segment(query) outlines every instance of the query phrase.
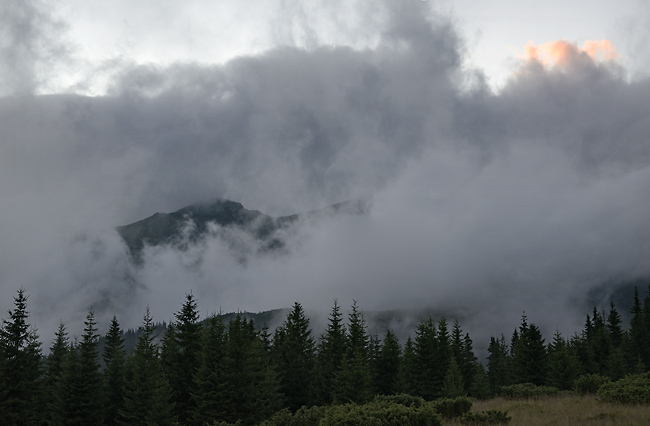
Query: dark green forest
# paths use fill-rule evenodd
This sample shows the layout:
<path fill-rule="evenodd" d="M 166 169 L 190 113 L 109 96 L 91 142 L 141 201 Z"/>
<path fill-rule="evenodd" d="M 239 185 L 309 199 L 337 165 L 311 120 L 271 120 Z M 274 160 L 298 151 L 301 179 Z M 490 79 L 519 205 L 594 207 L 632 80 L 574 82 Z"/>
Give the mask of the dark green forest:
<path fill-rule="evenodd" d="M 295 303 L 281 326 L 272 331 L 239 314 L 225 319 L 219 315 L 200 319 L 194 295 L 188 294 L 172 321 L 161 335 L 148 308 L 145 312 L 134 349 L 127 355 L 124 332 L 114 316 L 105 335 L 100 337 L 93 311 L 87 313 L 83 335 L 76 339 L 69 338 L 65 325 L 61 324 L 48 351 L 43 348 L 36 330 L 30 324 L 26 290 L 20 289 L 0 330 L 0 425 L 169 425 L 258 424 L 276 415 L 288 416 L 304 407 L 317 407 L 376 401 L 377 395 L 410 395 L 426 401 L 465 396 L 487 400 L 515 384 L 531 383 L 566 390 L 574 389 L 579 378 L 596 376 L 616 380 L 631 374 L 647 372 L 650 368 L 650 287 L 643 300 L 635 290 L 629 326 L 625 326 L 613 302 L 605 312 L 595 309 L 587 315 L 583 330 L 567 338 L 558 332 L 547 341 L 538 327 L 524 315 L 508 340 L 503 333 L 490 339 L 487 358 L 483 364 L 476 358 L 472 340 L 458 322 L 449 323 L 445 318 L 424 320 L 404 343 L 390 329 L 381 338 L 369 335 L 362 310 L 355 301 L 346 318 L 336 300 L 331 308 L 325 333 L 315 337 L 301 304 Z"/>

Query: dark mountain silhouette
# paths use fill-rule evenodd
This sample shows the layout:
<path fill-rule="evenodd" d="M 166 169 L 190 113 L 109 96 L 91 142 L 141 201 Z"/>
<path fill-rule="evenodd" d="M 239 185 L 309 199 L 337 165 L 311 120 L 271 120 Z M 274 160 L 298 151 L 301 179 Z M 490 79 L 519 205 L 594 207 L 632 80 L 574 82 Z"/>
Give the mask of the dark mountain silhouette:
<path fill-rule="evenodd" d="M 174 245 L 181 249 L 199 241 L 209 233 L 212 223 L 224 228 L 234 228 L 245 231 L 261 242 L 264 250 L 282 249 L 283 243 L 277 234 L 279 230 L 288 228 L 302 220 L 314 220 L 331 214 L 364 214 L 368 208 L 368 203 L 363 200 L 354 200 L 335 204 L 326 208 L 305 213 L 275 218 L 255 210 L 246 209 L 241 203 L 223 199 L 217 199 L 211 202 L 193 204 L 171 213 L 157 213 L 147 218 L 128 225 L 117 227 L 118 232 L 126 243 L 131 254 L 136 261 L 141 261 L 142 251 L 145 245 L 155 246 L 167 244 Z"/>

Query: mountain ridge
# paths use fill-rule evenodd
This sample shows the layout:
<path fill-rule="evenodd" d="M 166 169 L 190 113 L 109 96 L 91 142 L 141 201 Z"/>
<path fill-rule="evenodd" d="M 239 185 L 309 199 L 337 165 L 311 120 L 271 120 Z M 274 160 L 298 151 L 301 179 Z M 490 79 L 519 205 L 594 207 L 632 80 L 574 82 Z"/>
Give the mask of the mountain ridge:
<path fill-rule="evenodd" d="M 210 201 L 194 203 L 170 213 L 157 212 L 151 216 L 129 224 L 115 228 L 126 244 L 133 259 L 138 263 L 142 261 L 142 252 L 145 245 L 156 246 L 168 244 L 175 245 L 182 249 L 187 247 L 187 243 L 196 243 L 209 233 L 211 224 L 243 230 L 264 244 L 264 248 L 272 250 L 283 246 L 283 241 L 275 234 L 282 229 L 286 229 L 302 219 L 315 219 L 330 214 L 365 214 L 368 210 L 369 204 L 368 200 L 358 199 L 337 203 L 324 208 L 286 216 L 273 217 L 256 210 L 246 209 L 240 202 L 217 198 Z"/>

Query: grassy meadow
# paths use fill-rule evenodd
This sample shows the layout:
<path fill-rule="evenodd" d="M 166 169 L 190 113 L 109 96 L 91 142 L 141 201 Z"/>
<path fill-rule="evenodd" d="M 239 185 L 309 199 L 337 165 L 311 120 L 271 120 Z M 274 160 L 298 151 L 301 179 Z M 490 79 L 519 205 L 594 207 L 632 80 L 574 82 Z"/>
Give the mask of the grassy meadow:
<path fill-rule="evenodd" d="M 521 400 L 498 398 L 485 401 L 474 401 L 471 412 L 480 412 L 490 410 L 498 410 L 507 411 L 512 418 L 509 426 L 573 425 L 615 425 L 619 426 L 628 425 L 650 425 L 650 405 L 627 405 L 602 402 L 594 395 L 582 396 L 571 394 L 566 394 L 555 397 L 546 397 L 537 399 Z M 462 425 L 459 421 L 449 421 L 444 424 L 451 426 Z"/>

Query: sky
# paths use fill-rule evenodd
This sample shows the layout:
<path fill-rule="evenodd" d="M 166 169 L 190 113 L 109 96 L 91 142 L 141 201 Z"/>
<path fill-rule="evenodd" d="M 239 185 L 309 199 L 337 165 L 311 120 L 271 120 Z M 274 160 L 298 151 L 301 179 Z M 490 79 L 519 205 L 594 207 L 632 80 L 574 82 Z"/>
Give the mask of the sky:
<path fill-rule="evenodd" d="M 62 320 L 77 335 L 86 312 L 95 310 L 103 328 L 114 314 L 126 328 L 137 326 L 148 304 L 156 320 L 170 320 L 188 291 L 197 295 L 202 312 L 274 309 L 300 302 L 309 310 L 328 310 L 334 298 L 349 306 L 354 298 L 365 310 L 426 308 L 462 313 L 467 329 L 486 335 L 512 332 L 523 314 L 550 334 L 556 329 L 572 335 L 584 322 L 586 295 L 598 291 L 606 299 L 614 285 L 650 277 L 650 78 L 650 8 L 642 1 L 485 2 L 453 1 L 163 1 L 8 1 L 0 4 L 0 312 L 7 312 L 18 287 L 27 289 L 33 321 L 47 341 Z M 133 266 L 114 227 L 221 196 L 274 216 L 304 212 L 358 197 L 370 200 L 370 213 L 363 217 L 330 218 L 287 235 L 289 254 L 238 260 L 218 236 L 184 253 L 169 247 L 148 247 L 144 267 Z M 231 239 L 254 245 L 245 235 L 224 229 Z"/>

